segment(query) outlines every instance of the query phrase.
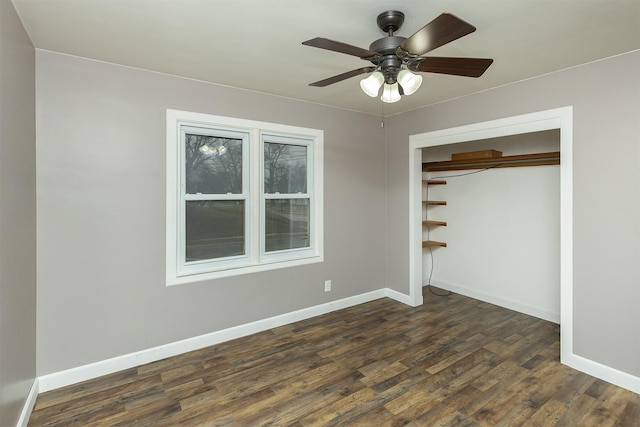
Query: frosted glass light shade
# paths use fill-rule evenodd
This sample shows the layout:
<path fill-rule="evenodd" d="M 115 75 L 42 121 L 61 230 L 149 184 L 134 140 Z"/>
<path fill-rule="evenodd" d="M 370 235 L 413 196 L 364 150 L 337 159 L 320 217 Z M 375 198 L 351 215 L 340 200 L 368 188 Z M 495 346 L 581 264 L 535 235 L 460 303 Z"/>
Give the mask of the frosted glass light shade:
<path fill-rule="evenodd" d="M 384 77 L 382 73 L 377 70 L 370 75 L 360 81 L 360 85 L 362 89 L 368 96 L 373 97 L 377 96 L 380 88 L 384 81 Z"/>
<path fill-rule="evenodd" d="M 399 92 L 398 83 L 395 83 L 391 85 L 385 83 L 382 96 L 381 95 L 381 100 L 386 103 L 393 103 L 398 101 L 402 98 Z"/>
<path fill-rule="evenodd" d="M 404 69 L 399 72 L 397 77 L 398 83 L 402 86 L 404 95 L 410 95 L 414 93 L 418 90 L 421 85 L 422 81 L 422 75 L 414 74 L 407 70 Z"/>

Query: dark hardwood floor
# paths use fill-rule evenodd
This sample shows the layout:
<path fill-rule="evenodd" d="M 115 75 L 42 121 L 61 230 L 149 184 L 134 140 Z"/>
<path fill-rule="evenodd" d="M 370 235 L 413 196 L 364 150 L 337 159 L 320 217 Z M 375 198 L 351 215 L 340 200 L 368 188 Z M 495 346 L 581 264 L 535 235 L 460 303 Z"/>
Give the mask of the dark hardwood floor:
<path fill-rule="evenodd" d="M 379 300 L 138 367 L 42 394 L 38 398 L 28 426 L 404 426 L 640 426 L 640 396 L 559 364 L 559 327 L 554 324 L 455 294 L 444 297 L 433 296 L 425 287 L 425 305 L 413 308 L 389 299 Z"/>

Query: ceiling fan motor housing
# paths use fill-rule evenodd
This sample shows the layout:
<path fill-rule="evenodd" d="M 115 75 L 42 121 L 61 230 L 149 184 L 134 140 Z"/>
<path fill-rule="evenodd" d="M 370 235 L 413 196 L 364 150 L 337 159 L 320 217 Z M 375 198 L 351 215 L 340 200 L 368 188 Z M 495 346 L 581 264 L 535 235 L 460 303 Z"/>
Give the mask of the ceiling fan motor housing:
<path fill-rule="evenodd" d="M 376 52 L 384 56 L 389 55 L 395 55 L 398 47 L 407 39 L 405 37 L 397 36 L 387 36 L 389 37 L 384 37 L 375 41 L 370 45 L 369 50 Z"/>
<path fill-rule="evenodd" d="M 402 62 L 396 53 L 398 48 L 406 38 L 398 36 L 388 36 L 375 41 L 370 45 L 369 50 L 376 52 L 383 56 L 383 59 L 378 62 L 374 62 L 374 64 L 378 65 L 385 78 L 385 83 L 390 84 L 396 83 L 397 75 L 401 68 Z"/>

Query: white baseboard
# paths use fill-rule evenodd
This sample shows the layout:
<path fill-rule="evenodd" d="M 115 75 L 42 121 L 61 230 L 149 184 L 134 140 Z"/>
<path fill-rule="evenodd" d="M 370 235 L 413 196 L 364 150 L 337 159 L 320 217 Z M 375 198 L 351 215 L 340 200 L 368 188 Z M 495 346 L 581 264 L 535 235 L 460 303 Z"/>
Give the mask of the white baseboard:
<path fill-rule="evenodd" d="M 39 393 L 39 381 L 36 377 L 33 382 L 24 405 L 23 406 L 20 416 L 16 425 L 16 427 L 27 427 L 30 416 L 36 403 L 36 400 Z"/>
<path fill-rule="evenodd" d="M 385 288 L 385 296 L 390 298 L 407 305 L 414 307 L 415 305 L 412 298 L 408 295 L 399 292 L 389 288 Z"/>
<path fill-rule="evenodd" d="M 184 353 L 270 329 L 382 298 L 388 297 L 413 307 L 410 296 L 391 289 L 386 288 L 342 299 L 222 330 L 125 355 L 86 365 L 42 376 L 35 380 L 21 414 L 17 427 L 26 427 L 36 401 L 37 394 L 72 384 Z M 575 369 L 640 394 L 640 378 L 625 373 L 574 354 L 570 354 L 563 363 Z M 481 297 L 474 296 L 472 292 L 467 293 L 461 288 L 434 281 L 432 285 L 480 300 L 487 301 Z M 499 301 L 493 300 L 486 302 L 506 306 Z M 519 308 L 506 307 L 523 313 Z M 545 318 L 534 314 L 524 312 L 540 318 Z"/>
<path fill-rule="evenodd" d="M 462 295 L 503 307 L 525 314 L 529 315 L 558 324 L 560 324 L 560 313 L 555 313 L 533 307 L 511 300 L 502 298 L 498 296 L 481 292 L 461 286 L 456 285 L 436 280 L 432 280 L 432 285 L 442 289 L 447 290 Z"/>
<path fill-rule="evenodd" d="M 39 391 L 44 392 L 141 365 L 245 336 L 302 320 L 364 303 L 385 297 L 389 297 L 404 303 L 408 302 L 410 297 L 395 291 L 386 288 L 330 302 L 284 314 L 195 337 L 116 357 L 39 377 Z"/>
<path fill-rule="evenodd" d="M 563 364 L 592 376 L 603 380 L 636 393 L 640 395 L 640 378 L 599 363 L 575 354 L 572 354 L 562 360 Z"/>

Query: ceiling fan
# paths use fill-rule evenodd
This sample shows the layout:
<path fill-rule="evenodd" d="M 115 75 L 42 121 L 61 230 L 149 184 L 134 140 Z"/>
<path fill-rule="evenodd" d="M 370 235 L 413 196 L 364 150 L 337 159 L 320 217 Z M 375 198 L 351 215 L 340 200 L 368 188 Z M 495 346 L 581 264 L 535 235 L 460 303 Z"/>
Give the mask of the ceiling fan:
<path fill-rule="evenodd" d="M 404 14 L 399 11 L 390 10 L 379 14 L 377 18 L 377 26 L 388 35 L 371 43 L 369 50 L 344 43 L 318 37 L 304 42 L 301 44 L 355 56 L 374 64 L 311 83 L 310 86 L 324 87 L 361 74 L 373 73 L 361 81 L 361 87 L 366 94 L 373 97 L 378 95 L 380 87 L 384 86 L 381 99 L 385 102 L 397 102 L 403 94 L 410 95 L 418 89 L 422 81 L 422 77 L 414 72 L 428 72 L 473 77 L 480 77 L 492 63 L 494 59 L 482 58 L 435 57 L 422 56 L 426 53 L 475 31 L 475 27 L 452 14 L 444 13 L 434 19 L 408 38 L 393 35 L 404 23 Z"/>

